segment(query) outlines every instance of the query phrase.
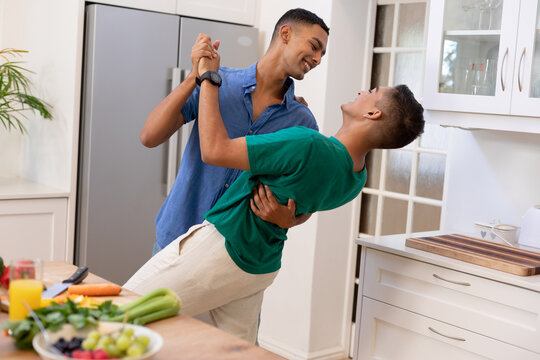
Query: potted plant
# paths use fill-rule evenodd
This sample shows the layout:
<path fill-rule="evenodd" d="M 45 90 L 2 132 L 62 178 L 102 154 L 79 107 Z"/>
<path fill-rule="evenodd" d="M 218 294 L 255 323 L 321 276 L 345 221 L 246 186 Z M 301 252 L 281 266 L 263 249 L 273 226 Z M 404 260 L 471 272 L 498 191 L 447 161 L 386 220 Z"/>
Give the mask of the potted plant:
<path fill-rule="evenodd" d="M 26 131 L 25 127 L 21 120 L 26 117 L 25 114 L 26 110 L 37 111 L 40 115 L 46 119 L 53 119 L 50 110 L 50 105 L 29 93 L 31 82 L 24 74 L 32 72 L 21 66 L 21 62 L 10 61 L 8 57 L 15 57 L 28 51 L 7 48 L 0 50 L 0 80 L 0 121 L 4 127 L 9 131 L 13 128 L 18 128 L 23 135 Z"/>

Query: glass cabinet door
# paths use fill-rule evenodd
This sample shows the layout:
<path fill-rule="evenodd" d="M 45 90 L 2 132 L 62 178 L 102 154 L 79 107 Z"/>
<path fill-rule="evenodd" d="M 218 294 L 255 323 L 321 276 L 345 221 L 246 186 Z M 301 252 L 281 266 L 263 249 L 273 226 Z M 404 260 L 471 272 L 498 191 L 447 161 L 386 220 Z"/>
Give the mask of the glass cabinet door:
<path fill-rule="evenodd" d="M 511 109 L 511 114 L 530 116 L 540 116 L 540 1 L 536 0 L 521 0 L 520 20 L 518 38 L 516 49 L 516 61 L 513 92 L 513 97 Z"/>
<path fill-rule="evenodd" d="M 519 10 L 514 0 L 444 0 L 446 1 L 431 1 L 431 9 L 426 61 L 426 69 L 424 93 L 426 109 L 491 113 L 509 113 L 510 107 L 515 40 Z"/>
<path fill-rule="evenodd" d="M 443 23 L 442 56 L 439 77 L 439 92 L 461 94 L 491 96 L 495 95 L 498 58 L 500 43 L 500 35 L 503 0 L 461 0 L 457 1 L 445 1 L 445 15 Z"/>

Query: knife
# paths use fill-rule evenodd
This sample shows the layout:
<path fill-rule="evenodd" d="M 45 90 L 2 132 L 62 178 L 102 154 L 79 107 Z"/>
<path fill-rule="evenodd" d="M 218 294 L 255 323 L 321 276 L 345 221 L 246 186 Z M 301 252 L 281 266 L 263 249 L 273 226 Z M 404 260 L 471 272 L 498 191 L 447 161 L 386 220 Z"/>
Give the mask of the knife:
<path fill-rule="evenodd" d="M 48 299 L 56 296 L 65 291 L 70 285 L 79 283 L 87 277 L 88 273 L 88 266 L 81 266 L 68 278 L 59 283 L 54 284 L 50 286 L 47 290 L 43 291 L 42 298 Z"/>

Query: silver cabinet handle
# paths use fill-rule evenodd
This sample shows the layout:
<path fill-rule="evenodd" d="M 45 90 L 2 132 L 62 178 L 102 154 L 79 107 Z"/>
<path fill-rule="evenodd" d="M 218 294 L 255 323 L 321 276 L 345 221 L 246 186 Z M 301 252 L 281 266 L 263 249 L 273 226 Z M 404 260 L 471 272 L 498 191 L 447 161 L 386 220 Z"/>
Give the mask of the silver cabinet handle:
<path fill-rule="evenodd" d="M 506 60 L 508 56 L 509 51 L 507 47 L 505 54 L 504 54 L 501 66 L 500 79 L 501 83 L 502 91 L 505 91 L 506 85 L 505 87 L 503 76 L 503 69 L 505 66 Z"/>
<path fill-rule="evenodd" d="M 522 62 L 525 56 L 526 52 L 526 48 L 524 48 L 520 58 L 520 60 L 518 68 L 518 75 L 517 73 L 518 81 L 518 87 L 520 92 L 522 92 L 521 75 L 521 68 Z"/>
<path fill-rule="evenodd" d="M 166 171 L 166 179 L 165 196 L 167 196 L 171 190 L 174 184 L 176 177 L 176 173 L 178 157 L 177 151 L 178 137 L 178 132 L 175 132 L 168 140 L 167 154 Z M 185 71 L 179 68 L 173 68 L 172 71 L 170 92 L 177 88 L 184 79 L 185 75 Z"/>
<path fill-rule="evenodd" d="M 451 283 L 464 286 L 471 286 L 471 284 L 467 282 L 462 282 L 450 280 L 446 279 L 441 277 L 436 274 L 433 274 L 433 278 L 434 277 L 437 279 Z"/>
<path fill-rule="evenodd" d="M 460 337 L 456 337 L 450 336 L 443 334 L 436 330 L 431 327 L 428 327 L 429 330 L 436 334 L 453 340 L 460 341 L 466 341 L 466 339 Z"/>

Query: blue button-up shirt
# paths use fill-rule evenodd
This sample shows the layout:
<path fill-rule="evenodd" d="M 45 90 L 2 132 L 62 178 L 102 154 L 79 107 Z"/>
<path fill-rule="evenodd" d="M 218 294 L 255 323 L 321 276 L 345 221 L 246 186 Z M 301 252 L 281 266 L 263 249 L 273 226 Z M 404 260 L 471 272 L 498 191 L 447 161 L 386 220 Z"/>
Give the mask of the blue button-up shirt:
<path fill-rule="evenodd" d="M 198 123 L 199 87 L 197 87 L 181 110 L 186 122 L 194 120 L 194 126 L 184 152 L 180 168 L 174 185 L 158 214 L 156 220 L 156 242 L 162 248 L 187 231 L 190 227 L 203 221 L 203 216 L 216 202 L 240 174 L 241 170 L 212 166 L 202 162 L 201 157 Z M 231 138 L 242 137 L 247 135 L 264 134 L 295 126 L 304 126 L 319 131 L 316 121 L 310 110 L 302 104 L 294 100 L 294 82 L 290 77 L 286 81 L 287 90 L 282 103 L 268 106 L 254 122 L 253 117 L 253 107 L 251 93 L 256 87 L 256 63 L 246 69 L 240 69 L 221 67 L 219 72 L 223 80 L 219 93 L 219 104 L 224 123 Z"/>

